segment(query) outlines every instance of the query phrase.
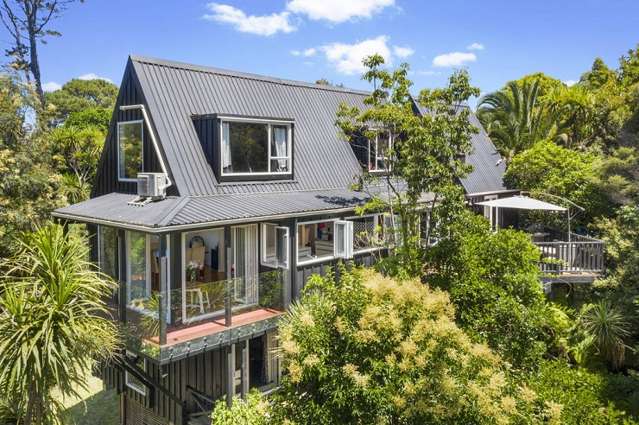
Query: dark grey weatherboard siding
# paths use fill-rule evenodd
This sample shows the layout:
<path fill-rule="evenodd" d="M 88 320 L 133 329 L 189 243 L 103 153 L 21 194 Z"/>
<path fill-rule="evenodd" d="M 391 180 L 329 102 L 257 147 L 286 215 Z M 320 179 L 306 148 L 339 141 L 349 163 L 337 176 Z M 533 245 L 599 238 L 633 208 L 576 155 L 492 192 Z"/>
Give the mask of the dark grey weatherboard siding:
<path fill-rule="evenodd" d="M 131 61 L 155 126 L 180 195 L 205 195 L 239 193 L 255 193 L 346 188 L 363 172 L 348 142 L 341 139 L 335 123 L 338 106 L 342 103 L 362 107 L 366 93 L 357 91 L 279 79 L 161 60 L 132 56 Z M 193 117 L 210 114 L 287 119 L 295 121 L 294 158 L 294 180 L 276 183 L 271 182 L 227 185 L 218 183 L 198 138 Z"/>

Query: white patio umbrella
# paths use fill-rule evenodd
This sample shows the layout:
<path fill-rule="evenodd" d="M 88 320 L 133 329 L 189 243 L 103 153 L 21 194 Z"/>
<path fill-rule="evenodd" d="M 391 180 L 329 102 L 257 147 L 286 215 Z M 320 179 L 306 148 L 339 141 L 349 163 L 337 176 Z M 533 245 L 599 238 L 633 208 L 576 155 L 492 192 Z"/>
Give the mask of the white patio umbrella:
<path fill-rule="evenodd" d="M 503 208 L 525 210 L 531 210 L 557 212 L 566 212 L 568 224 L 568 243 L 571 244 L 571 217 L 569 209 L 558 205 L 521 195 L 520 195 L 510 197 L 480 202 L 475 205 L 487 206 L 485 207 L 495 208 L 497 220 L 496 221 L 496 230 L 499 226 L 498 222 L 499 213 L 499 209 Z M 572 256 L 570 252 L 568 256 Z M 576 207 L 581 208 L 576 205 Z"/>

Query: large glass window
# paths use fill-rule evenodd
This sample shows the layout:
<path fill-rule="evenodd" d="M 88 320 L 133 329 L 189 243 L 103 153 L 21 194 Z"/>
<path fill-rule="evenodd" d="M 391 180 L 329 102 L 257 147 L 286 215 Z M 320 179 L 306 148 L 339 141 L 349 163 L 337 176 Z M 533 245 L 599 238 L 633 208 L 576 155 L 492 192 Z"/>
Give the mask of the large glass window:
<path fill-rule="evenodd" d="M 227 275 L 225 265 L 224 229 L 219 228 L 183 233 L 183 271 L 184 275 L 183 300 L 183 316 L 186 321 L 202 316 L 222 312 L 224 308 Z"/>
<path fill-rule="evenodd" d="M 160 289 L 160 238 L 156 235 L 148 235 L 138 232 L 127 232 L 126 242 L 127 246 L 127 283 L 126 287 L 127 297 L 127 305 L 132 309 L 143 312 L 148 310 L 152 310 L 150 304 L 152 304 L 152 293 L 157 293 Z"/>
<path fill-rule="evenodd" d="M 285 174 L 291 172 L 291 126 L 270 123 L 224 120 L 221 124 L 221 169 L 223 175 L 262 174 Z"/>
<path fill-rule="evenodd" d="M 120 180 L 127 180 L 136 179 L 139 172 L 142 171 L 143 163 L 143 121 L 130 121 L 128 122 L 122 122 L 118 123 L 118 176 Z"/>
<path fill-rule="evenodd" d="M 98 264 L 101 271 L 106 274 L 117 280 L 119 276 L 118 269 L 118 244 L 117 229 L 111 227 L 99 226 L 98 229 Z"/>

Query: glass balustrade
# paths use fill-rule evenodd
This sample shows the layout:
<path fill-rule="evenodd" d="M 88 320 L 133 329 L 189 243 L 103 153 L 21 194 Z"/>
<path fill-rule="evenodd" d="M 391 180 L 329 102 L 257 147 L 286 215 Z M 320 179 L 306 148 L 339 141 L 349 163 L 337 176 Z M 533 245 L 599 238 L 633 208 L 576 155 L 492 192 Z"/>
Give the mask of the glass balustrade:
<path fill-rule="evenodd" d="M 248 277 L 218 280 L 209 282 L 194 282 L 186 284 L 182 288 L 163 293 L 156 291 L 147 291 L 128 298 L 122 332 L 125 337 L 127 349 L 142 353 L 151 358 L 160 360 L 165 357 L 165 350 L 173 352 L 180 349 L 181 344 L 209 344 L 215 340 L 214 336 L 246 326 L 255 326 L 262 321 L 273 321 L 285 311 L 286 287 L 290 281 L 287 270 L 278 269 Z"/>

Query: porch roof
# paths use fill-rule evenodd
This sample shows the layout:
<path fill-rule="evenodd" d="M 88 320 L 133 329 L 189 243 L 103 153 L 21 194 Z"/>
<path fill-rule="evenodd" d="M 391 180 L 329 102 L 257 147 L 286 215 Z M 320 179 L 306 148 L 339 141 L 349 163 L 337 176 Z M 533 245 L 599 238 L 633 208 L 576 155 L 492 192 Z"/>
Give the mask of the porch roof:
<path fill-rule="evenodd" d="M 477 203 L 476 205 L 501 208 L 529 210 L 556 211 L 561 212 L 566 211 L 566 208 L 550 203 L 524 196 L 519 195 L 514 197 L 503 198 L 487 201 Z"/>
<path fill-rule="evenodd" d="M 280 193 L 259 193 L 182 197 L 171 197 L 142 206 L 128 205 L 136 196 L 129 194 L 113 193 L 55 210 L 53 216 L 74 221 L 116 226 L 150 232 L 160 232 L 205 226 L 269 220 L 333 213 L 341 213 L 351 211 L 368 201 L 372 193 L 380 193 L 380 188 L 374 188 L 368 193 L 350 190 L 335 189 L 319 191 L 296 191 Z M 425 195 L 422 201 L 427 202 L 432 197 Z"/>

